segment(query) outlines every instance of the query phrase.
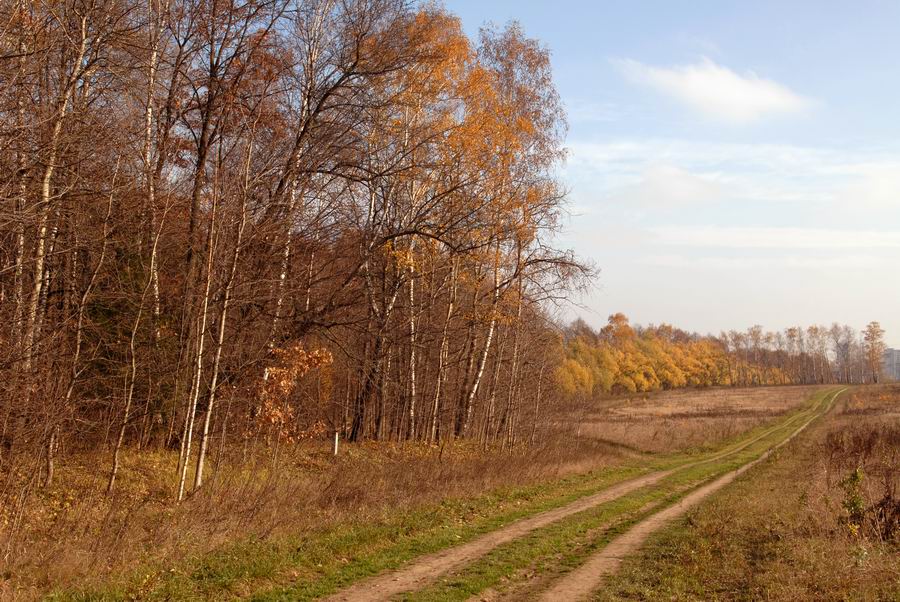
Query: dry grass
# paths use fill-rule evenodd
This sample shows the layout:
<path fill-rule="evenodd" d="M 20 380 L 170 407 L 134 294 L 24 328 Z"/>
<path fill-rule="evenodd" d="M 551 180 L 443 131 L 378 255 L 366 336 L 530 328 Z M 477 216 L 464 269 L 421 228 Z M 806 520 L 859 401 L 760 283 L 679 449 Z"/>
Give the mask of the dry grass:
<path fill-rule="evenodd" d="M 633 559 L 597 598 L 605 600 L 846 600 L 900 600 L 900 537 L 897 512 L 900 475 L 900 386 L 860 387 L 842 400 L 833 413 L 760 467 L 691 513 L 686 520 L 656 537 L 640 556 Z"/>
<path fill-rule="evenodd" d="M 628 464 L 639 450 L 673 452 L 715 444 L 793 410 L 811 395 L 809 387 L 749 390 L 717 390 L 665 393 L 643 398 L 607 400 L 591 411 L 577 438 L 559 436 L 540 447 L 503 451 L 462 443 L 436 447 L 408 444 L 373 444 L 343 445 L 339 457 L 333 457 L 327 442 L 306 442 L 281 455 L 276 467 L 263 449 L 258 460 L 242 460 L 239 449 L 222 463 L 202 490 L 179 506 L 172 503 L 176 457 L 175 453 L 126 450 L 115 496 L 103 495 L 110 458 L 96 454 L 68 457 L 58 466 L 55 486 L 32 493 L 19 517 L 12 503 L 0 507 L 0 598 L 29 600 L 55 588 L 91 586 L 147 566 L 171 566 L 187 558 L 196 558 L 237 542 L 319 532 L 448 499 L 465 500 L 495 489 L 528 486 L 601 468 Z"/>
<path fill-rule="evenodd" d="M 316 530 L 351 521 L 361 521 L 391 511 L 449 498 L 466 498 L 500 487 L 522 486 L 621 463 L 623 456 L 605 445 L 585 440 L 575 447 L 562 440 L 536 448 L 503 452 L 461 443 L 439 447 L 387 444 L 343 445 L 339 457 L 332 457 L 328 443 L 307 443 L 282 456 L 276 468 L 263 454 L 259 462 L 226 462 L 201 491 L 179 506 L 172 503 L 177 453 L 127 450 L 115 496 L 104 496 L 108 458 L 91 454 L 70 458 L 58 468 L 56 484 L 51 488 L 31 494 L 18 521 L 12 504 L 0 506 L 0 547 L 4 555 L 0 567 L 0 599 L 32 599 L 53 588 L 87 585 L 150 564 L 168 564 L 182 558 L 199 556 L 234 541 L 270 538 Z"/>
<path fill-rule="evenodd" d="M 827 434 L 823 443 L 820 462 L 824 479 L 819 479 L 819 498 L 827 501 L 825 509 L 839 505 L 842 511 L 842 524 L 852 535 L 870 540 L 900 545 L 900 386 L 874 387 L 854 391 L 836 417 L 836 423 Z"/>
<path fill-rule="evenodd" d="M 599 407 L 583 413 L 580 432 L 581 436 L 607 442 L 639 452 L 670 452 L 712 446 L 770 421 L 800 407 L 818 387 L 797 386 L 793 387 L 766 387 L 747 389 L 676 390 L 650 395 L 609 400 Z"/>

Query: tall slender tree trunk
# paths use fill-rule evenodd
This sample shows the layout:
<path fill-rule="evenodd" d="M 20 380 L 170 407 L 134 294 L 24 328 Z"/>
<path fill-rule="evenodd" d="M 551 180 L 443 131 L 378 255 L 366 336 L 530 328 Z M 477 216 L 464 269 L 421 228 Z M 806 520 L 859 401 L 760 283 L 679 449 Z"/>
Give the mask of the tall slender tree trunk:
<path fill-rule="evenodd" d="M 541 366 L 538 377 L 538 382 L 535 399 L 534 412 L 534 416 L 532 420 L 532 425 L 530 437 L 530 445 L 534 446 L 536 438 L 536 434 L 537 426 L 540 420 L 541 400 L 542 402 L 543 384 L 544 376 L 546 365 L 546 357 L 542 358 Z"/>
<path fill-rule="evenodd" d="M 213 260 L 217 237 L 216 222 L 218 200 L 214 190 L 207 242 L 207 253 L 205 286 L 196 332 L 197 347 L 193 369 L 193 375 L 183 433 L 183 443 L 181 456 L 179 464 L 179 473 L 177 493 L 177 500 L 182 501 L 184 497 L 188 466 L 191 453 L 192 441 L 197 406 L 202 381 L 203 363 L 205 352 L 205 334 L 209 310 L 209 299 L 212 281 L 213 265 Z"/>
<path fill-rule="evenodd" d="M 494 363 L 494 369 L 490 383 L 490 391 L 488 397 L 488 403 L 487 414 L 481 432 L 481 439 L 483 444 L 487 445 L 489 441 L 493 440 L 495 435 L 494 428 L 496 421 L 497 391 L 500 374 L 503 362 L 502 360 L 506 341 L 504 336 L 499 342 L 497 349 L 496 357 Z"/>
<path fill-rule="evenodd" d="M 25 81 L 27 48 L 24 25 L 20 30 L 18 47 L 19 59 L 19 78 L 16 102 L 16 126 L 19 133 L 19 140 L 16 146 L 17 192 L 14 204 L 15 236 L 16 242 L 13 293 L 15 307 L 12 328 L 12 334 L 19 354 L 23 354 L 22 343 L 23 335 L 24 297 L 25 218 L 25 213 L 27 204 L 26 163 L 27 151 L 25 131 L 25 96 L 27 88 Z M 24 19 L 26 12 L 26 0 L 20 0 L 17 9 Z"/>
<path fill-rule="evenodd" d="M 495 260 L 494 273 L 494 282 L 490 312 L 489 324 L 485 340 L 477 365 L 472 383 L 466 395 L 465 413 L 461 435 L 466 436 L 470 427 L 475 401 L 490 352 L 497 321 L 497 311 L 500 298 L 499 281 L 499 257 Z M 499 255 L 499 248 L 497 254 Z"/>
<path fill-rule="evenodd" d="M 240 211 L 239 224 L 230 268 L 224 290 L 212 370 L 212 374 L 208 397 L 208 404 L 200 436 L 199 448 L 194 481 L 194 490 L 202 486 L 205 459 L 207 451 L 210 426 L 215 404 L 219 372 L 225 334 L 228 311 L 241 250 L 246 222 L 246 201 L 249 184 L 250 163 L 252 156 L 252 142 L 247 153 L 247 158 L 245 166 L 245 178 Z"/>
<path fill-rule="evenodd" d="M 150 233 L 156 232 L 156 171 L 153 161 L 152 151 L 154 112 L 154 93 L 159 59 L 160 25 L 150 29 L 150 54 L 147 67 L 147 85 L 144 118 L 144 135 L 142 155 L 143 160 L 147 210 L 150 222 Z M 156 244 L 151 243 L 150 254 L 150 274 L 153 303 L 153 334 L 154 342 L 158 345 L 160 337 L 161 320 L 160 295 Z M 148 22 L 155 23 L 158 18 L 157 12 L 154 8 L 157 0 L 147 0 Z"/>
<path fill-rule="evenodd" d="M 483 348 L 479 357 L 475 371 L 474 379 L 466 395 L 465 412 L 461 435 L 467 435 L 471 425 L 475 402 L 488 358 L 494 336 L 496 325 L 496 317 L 492 316 L 490 320 Z"/>
<path fill-rule="evenodd" d="M 438 364 L 436 378 L 435 391 L 432 402 L 431 421 L 428 440 L 432 443 L 438 439 L 438 429 L 441 411 L 441 398 L 445 375 L 445 366 L 447 362 L 449 350 L 449 328 L 454 312 L 457 290 L 457 270 L 458 260 L 454 258 L 451 265 L 450 288 L 447 310 L 441 334 L 441 340 L 438 358 Z"/>
<path fill-rule="evenodd" d="M 408 321 L 409 329 L 409 396 L 408 419 L 409 423 L 408 438 L 413 440 L 417 437 L 416 424 L 417 398 L 416 364 L 417 362 L 417 341 L 415 295 L 415 275 L 414 268 L 410 267 L 409 272 L 408 295 L 409 311 Z M 411 253 L 413 249 L 411 244 Z"/>
<path fill-rule="evenodd" d="M 48 151 L 47 160 L 41 180 L 41 188 L 38 209 L 33 275 L 33 288 L 26 316 L 27 320 L 23 344 L 26 371 L 30 370 L 33 356 L 40 303 L 44 293 L 46 251 L 48 243 L 48 228 L 52 205 L 51 200 L 52 182 L 57 162 L 62 128 L 76 84 L 81 75 L 82 64 L 87 50 L 87 16 L 81 18 L 79 47 L 72 62 L 72 71 L 65 83 L 52 120 L 51 131 L 47 146 Z"/>
<path fill-rule="evenodd" d="M 513 445 L 517 407 L 517 397 L 520 391 L 519 380 L 520 347 L 523 291 L 521 278 L 519 278 L 516 318 L 513 336 L 513 349 L 510 366 L 510 382 L 505 410 L 506 434 L 506 445 Z"/>
<path fill-rule="evenodd" d="M 267 351 L 271 353 L 277 341 L 279 324 L 284 303 L 286 283 L 292 254 L 293 232 L 292 220 L 296 207 L 298 194 L 296 182 L 292 182 L 289 197 L 287 216 L 287 227 L 284 242 L 281 248 L 281 258 L 279 272 L 275 285 L 275 306 L 267 342 Z M 269 367 L 265 366 L 263 374 L 263 381 L 267 382 L 269 378 Z"/>

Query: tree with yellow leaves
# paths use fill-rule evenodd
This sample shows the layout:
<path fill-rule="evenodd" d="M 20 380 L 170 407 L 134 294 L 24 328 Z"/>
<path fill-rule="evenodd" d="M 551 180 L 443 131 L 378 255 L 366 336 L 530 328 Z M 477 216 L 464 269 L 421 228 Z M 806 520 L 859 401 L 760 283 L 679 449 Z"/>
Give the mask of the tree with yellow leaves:
<path fill-rule="evenodd" d="M 866 327 L 863 333 L 865 359 L 872 382 L 879 383 L 883 369 L 883 359 L 886 348 L 884 340 L 884 330 L 877 321 L 872 321 Z"/>

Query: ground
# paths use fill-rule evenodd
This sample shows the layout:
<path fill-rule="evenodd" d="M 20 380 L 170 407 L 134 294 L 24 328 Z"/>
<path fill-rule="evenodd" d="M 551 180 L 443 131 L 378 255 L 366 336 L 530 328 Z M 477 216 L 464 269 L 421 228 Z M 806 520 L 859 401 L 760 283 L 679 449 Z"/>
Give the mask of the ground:
<path fill-rule="evenodd" d="M 841 398 L 831 415 L 749 474 L 690 512 L 686 518 L 652 538 L 642 552 L 626 561 L 622 570 L 597 596 L 597 600 L 900 600 L 900 386 L 859 388 Z"/>
<path fill-rule="evenodd" d="M 60 468 L 60 488 L 43 493 L 44 533 L 34 527 L 28 542 L 9 540 L 27 552 L 10 562 L 2 592 L 6 598 L 33 598 L 52 592 L 55 599 L 310 599 L 330 595 L 338 599 L 516 599 L 532 599 L 573 579 L 581 566 L 600 566 L 605 548 L 613 549 L 664 509 L 669 512 L 718 479 L 734 478 L 651 530 L 629 552 L 620 571 L 589 587 L 602 599 L 754 599 L 760 590 L 777 599 L 791 599 L 789 566 L 803 566 L 809 582 L 827 589 L 834 579 L 818 578 L 816 558 L 829 559 L 838 548 L 848 561 L 839 583 L 884 598 L 900 591 L 895 543 L 874 516 L 882 487 L 897 478 L 898 459 L 895 430 L 900 389 L 867 387 L 838 395 L 839 388 L 786 388 L 671 393 L 603 402 L 581 414 L 578 437 L 537 450 L 485 450 L 475 447 L 347 446 L 337 459 L 329 457 L 325 446 L 301 449 L 279 470 L 247 463 L 223 469 L 205 494 L 173 509 L 166 496 L 171 458 L 160 453 L 157 466 L 129 466 L 122 494 L 112 502 L 96 494 L 86 500 L 70 491 L 92 492 L 87 462 Z M 858 526 L 842 521 L 848 496 L 862 507 Z M 795 438 L 751 469 L 745 467 L 799 432 Z M 863 477 L 855 485 L 846 479 L 861 461 Z M 809 536 L 810 524 L 821 525 L 821 531 Z"/>

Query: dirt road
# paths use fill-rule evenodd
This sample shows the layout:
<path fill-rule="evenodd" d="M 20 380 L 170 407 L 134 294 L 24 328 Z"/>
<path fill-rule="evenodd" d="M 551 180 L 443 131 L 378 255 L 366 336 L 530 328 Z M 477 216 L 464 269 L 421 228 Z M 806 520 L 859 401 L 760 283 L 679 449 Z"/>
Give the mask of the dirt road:
<path fill-rule="evenodd" d="M 416 559 L 403 568 L 364 580 L 327 598 L 331 602 L 362 602 L 388 600 L 403 593 L 421 589 L 441 576 L 472 563 L 498 547 L 563 519 L 617 499 L 639 489 L 651 487 L 678 471 L 721 460 L 738 453 L 789 424 L 796 423 L 797 428 L 757 459 L 696 489 L 674 504 L 663 509 L 637 524 L 550 588 L 544 596 L 545 600 L 571 600 L 587 594 L 598 586 L 603 577 L 616 569 L 622 558 L 638 549 L 646 537 L 715 491 L 722 488 L 798 434 L 829 408 L 842 390 L 824 397 L 821 403 L 807 415 L 802 414 L 775 425 L 748 440 L 700 460 L 679 465 L 670 469 L 657 471 L 619 483 L 558 508 L 546 511 L 514 522 L 461 545 Z"/>
<path fill-rule="evenodd" d="M 696 489 L 674 504 L 665 508 L 636 524 L 623 534 L 612 541 L 581 566 L 572 571 L 543 593 L 539 600 L 546 602 L 563 600 L 572 601 L 585 599 L 600 586 L 604 577 L 616 571 L 624 558 L 636 552 L 650 535 L 662 528 L 668 523 L 683 515 L 710 495 L 728 485 L 741 475 L 766 459 L 775 451 L 785 445 L 822 414 L 816 413 L 802 424 L 784 440 L 774 446 L 757 459 L 712 481 Z M 831 395 L 823 413 L 828 409 L 842 392 L 847 389 L 843 389 Z"/>

